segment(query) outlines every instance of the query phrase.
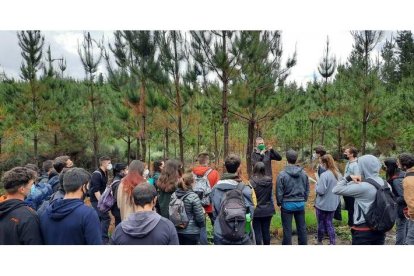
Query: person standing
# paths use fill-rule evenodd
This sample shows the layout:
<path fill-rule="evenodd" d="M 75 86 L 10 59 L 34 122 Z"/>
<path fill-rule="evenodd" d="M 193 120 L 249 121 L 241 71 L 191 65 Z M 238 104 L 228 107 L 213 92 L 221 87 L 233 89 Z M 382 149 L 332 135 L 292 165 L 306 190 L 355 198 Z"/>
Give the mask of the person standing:
<path fill-rule="evenodd" d="M 117 204 L 117 199 L 118 189 L 121 181 L 128 173 L 128 168 L 127 164 L 121 163 L 115 163 L 113 167 L 113 171 L 114 177 L 111 184 L 112 194 L 114 198 L 114 203 L 111 209 L 111 212 L 115 219 L 115 228 L 121 221 L 121 217 L 120 210 Z"/>
<path fill-rule="evenodd" d="M 414 245 L 414 155 L 408 153 L 404 153 L 399 155 L 399 161 L 401 165 L 402 169 L 406 171 L 406 175 L 403 181 L 403 193 L 404 199 L 407 205 L 407 209 L 405 211 L 405 215 L 407 218 L 407 233 L 406 237 L 405 244 L 410 245 Z"/>
<path fill-rule="evenodd" d="M 260 137 L 256 137 L 256 146 L 251 155 L 252 170 L 253 169 L 256 163 L 259 162 L 263 162 L 265 165 L 265 175 L 271 178 L 272 178 L 272 166 L 271 162 L 272 160 L 281 161 L 282 159 L 281 155 L 276 151 L 270 145 L 266 147 L 265 142 L 264 144 L 264 139 Z"/>
<path fill-rule="evenodd" d="M 345 178 L 350 175 L 360 175 L 359 169 L 358 166 L 358 160 L 357 156 L 358 154 L 358 150 L 354 147 L 347 147 L 344 152 L 344 156 L 348 161 L 345 168 L 344 175 Z M 345 208 L 348 212 L 348 224 L 350 227 L 353 225 L 354 203 L 354 198 L 352 197 L 344 196 Z"/>
<path fill-rule="evenodd" d="M 98 209 L 97 204 L 98 206 L 98 201 L 105 190 L 108 182 L 108 173 L 112 168 L 111 160 L 108 156 L 104 156 L 99 158 L 100 167 L 92 173 L 92 177 L 91 178 L 89 196 L 90 194 L 90 201 L 92 206 L 98 214 L 100 220 L 102 235 L 102 239 L 105 245 L 109 242 L 108 231 L 110 223 L 110 219 L 109 212 L 102 212 Z"/>
<path fill-rule="evenodd" d="M 317 216 L 318 226 L 318 233 L 317 240 L 318 244 L 322 244 L 323 238 L 326 232 L 329 237 L 329 245 L 336 245 L 336 239 L 335 230 L 333 224 L 333 219 L 336 208 L 337 209 L 339 202 L 339 196 L 333 193 L 333 189 L 337 183 L 342 177 L 338 170 L 332 157 L 330 154 L 326 154 L 321 157 L 321 165 L 326 171 L 321 174 L 316 185 L 316 194 L 315 207 Z"/>
<path fill-rule="evenodd" d="M 281 214 L 283 230 L 283 238 L 282 245 L 292 245 L 292 219 L 294 216 L 298 237 L 298 245 L 307 245 L 307 234 L 305 218 L 305 205 L 309 195 L 309 182 L 308 177 L 301 166 L 296 165 L 298 156 L 297 152 L 293 150 L 289 150 L 286 154 L 288 164 L 285 168 L 279 175 L 277 179 L 276 192 L 277 205 L 281 208 Z"/>

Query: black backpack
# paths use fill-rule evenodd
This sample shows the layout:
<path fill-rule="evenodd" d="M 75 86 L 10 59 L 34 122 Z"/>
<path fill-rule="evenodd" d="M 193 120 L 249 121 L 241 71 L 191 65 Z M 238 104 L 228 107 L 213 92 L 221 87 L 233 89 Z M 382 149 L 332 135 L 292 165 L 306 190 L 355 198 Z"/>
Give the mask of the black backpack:
<path fill-rule="evenodd" d="M 239 183 L 236 188 L 228 191 L 224 195 L 223 200 L 221 204 L 220 209 L 218 216 L 218 221 L 219 221 L 222 233 L 222 237 L 226 240 L 230 242 L 234 242 L 241 241 L 245 237 L 246 215 L 246 207 L 242 190 L 246 186 L 242 183 Z"/>
<path fill-rule="evenodd" d="M 367 224 L 375 231 L 380 232 L 386 232 L 392 229 L 395 223 L 397 216 L 397 211 L 398 207 L 393 194 L 386 181 L 384 181 L 385 185 L 381 186 L 372 179 L 365 179 L 364 181 L 372 185 L 377 189 L 376 196 L 374 201 L 370 207 L 367 213 L 363 213 L 365 219 Z"/>

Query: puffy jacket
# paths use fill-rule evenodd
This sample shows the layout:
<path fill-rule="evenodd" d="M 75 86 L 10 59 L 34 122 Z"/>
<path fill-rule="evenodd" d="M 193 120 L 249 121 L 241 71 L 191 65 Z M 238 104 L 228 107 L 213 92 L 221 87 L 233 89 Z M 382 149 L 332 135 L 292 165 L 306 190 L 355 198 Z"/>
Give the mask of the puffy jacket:
<path fill-rule="evenodd" d="M 308 200 L 309 190 L 309 182 L 308 177 L 304 171 L 302 167 L 294 165 L 287 165 L 283 171 L 278 175 L 276 187 L 276 195 L 277 205 L 281 206 L 283 202 L 300 202 Z"/>
<path fill-rule="evenodd" d="M 184 203 L 187 215 L 189 219 L 189 224 L 185 229 L 181 229 L 177 228 L 177 233 L 184 234 L 200 234 L 200 228 L 204 227 L 205 223 L 203 210 L 200 199 L 197 194 L 190 190 L 186 191 L 180 189 L 176 189 L 175 195 L 179 198 L 181 198 L 187 194 L 188 194 L 184 199 Z"/>
<path fill-rule="evenodd" d="M 43 244 L 42 234 L 41 236 L 39 219 L 35 211 L 26 205 L 22 200 L 14 199 L 9 199 L 0 203 L 0 245 L 39 245 Z"/>
<path fill-rule="evenodd" d="M 43 178 L 40 182 L 33 185 L 30 193 L 25 201 L 25 203 L 33 209 L 36 210 L 39 208 L 43 201 L 48 199 L 52 194 L 53 190 L 49 183 L 47 183 L 47 178 Z"/>
<path fill-rule="evenodd" d="M 254 217 L 267 217 L 272 216 L 275 212 L 274 206 L 272 198 L 272 190 L 273 186 L 271 178 L 266 176 L 261 178 L 255 177 L 250 178 L 250 183 L 254 190 L 257 198 L 257 205 L 254 211 Z"/>

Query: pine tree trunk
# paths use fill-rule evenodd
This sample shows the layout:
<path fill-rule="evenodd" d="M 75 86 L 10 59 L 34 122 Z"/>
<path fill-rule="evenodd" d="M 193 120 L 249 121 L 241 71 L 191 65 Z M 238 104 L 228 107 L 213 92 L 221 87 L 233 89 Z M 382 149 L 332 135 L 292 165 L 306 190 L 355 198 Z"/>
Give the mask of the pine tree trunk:
<path fill-rule="evenodd" d="M 338 158 L 340 158 L 342 153 L 342 147 L 341 143 L 342 143 L 341 131 L 341 127 L 339 126 L 337 130 L 338 132 Z"/>
<path fill-rule="evenodd" d="M 140 148 L 141 150 L 140 138 L 136 138 L 136 152 L 135 159 L 137 160 L 141 160 L 141 155 Z"/>
<path fill-rule="evenodd" d="M 0 156 L 2 153 L 2 137 L 0 137 Z"/>
<path fill-rule="evenodd" d="M 169 153 L 169 130 L 167 126 L 165 129 L 165 142 L 164 155 L 164 159 L 165 161 L 167 157 L 168 159 Z"/>
<path fill-rule="evenodd" d="M 199 125 L 198 123 L 197 130 L 197 152 L 195 153 L 199 154 L 200 152 L 200 142 L 201 138 Z"/>
<path fill-rule="evenodd" d="M 216 123 L 217 122 L 213 121 L 214 137 L 214 145 L 215 159 L 216 165 L 218 165 L 219 159 L 218 145 L 217 128 Z"/>
<path fill-rule="evenodd" d="M 312 154 L 313 150 L 314 136 L 314 122 L 315 121 L 311 120 L 311 140 L 310 155 L 310 160 L 312 163 Z"/>
<path fill-rule="evenodd" d="M 132 141 L 130 136 L 128 134 L 127 147 L 127 163 L 129 166 L 130 162 L 131 148 L 131 145 Z"/>
<path fill-rule="evenodd" d="M 98 136 L 96 124 L 95 104 L 94 90 L 93 89 L 92 85 L 93 83 L 92 74 L 93 73 L 89 72 L 90 76 L 90 84 L 91 98 L 92 118 L 93 143 L 94 159 L 94 167 L 97 168 L 98 166 Z"/>
<path fill-rule="evenodd" d="M 141 158 L 145 163 L 146 155 L 146 106 L 145 102 L 146 98 L 146 84 L 145 80 L 141 80 L 140 102 L 141 122 L 142 131 L 141 132 L 141 148 L 142 146 L 141 153 Z"/>
<path fill-rule="evenodd" d="M 228 85 L 228 81 L 229 83 L 227 72 L 226 70 L 223 70 L 223 78 L 222 83 L 223 81 L 222 102 L 222 118 L 224 129 L 224 158 L 228 157 L 229 151 L 229 129 L 228 108 L 227 101 Z M 226 31 L 223 31 L 223 52 L 226 53 L 227 51 L 226 47 L 227 39 L 226 40 L 227 35 Z"/>
<path fill-rule="evenodd" d="M 256 120 L 252 119 L 248 122 L 248 138 L 246 151 L 247 171 L 249 177 L 251 176 L 252 172 L 252 167 L 251 152 L 254 146 L 253 144 L 254 142 L 254 133 L 255 121 Z"/>

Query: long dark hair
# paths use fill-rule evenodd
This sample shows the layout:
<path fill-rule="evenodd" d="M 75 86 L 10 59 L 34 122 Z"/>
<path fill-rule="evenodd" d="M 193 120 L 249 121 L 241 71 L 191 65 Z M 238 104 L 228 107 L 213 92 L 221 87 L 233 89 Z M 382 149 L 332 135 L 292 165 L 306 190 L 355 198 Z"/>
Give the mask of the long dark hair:
<path fill-rule="evenodd" d="M 384 164 L 386 167 L 386 179 L 388 180 L 392 178 L 393 176 L 397 175 L 400 171 L 397 164 L 397 159 L 395 158 L 388 158 L 384 160 Z"/>
<path fill-rule="evenodd" d="M 265 164 L 262 162 L 258 162 L 254 165 L 253 172 L 253 176 L 259 178 L 263 178 L 265 175 Z"/>
<path fill-rule="evenodd" d="M 169 193 L 175 191 L 178 180 L 183 174 L 183 167 L 180 161 L 176 160 L 169 160 L 165 163 L 164 167 L 156 184 L 157 186 L 161 191 Z"/>
<path fill-rule="evenodd" d="M 326 154 L 321 157 L 321 160 L 324 165 L 325 165 L 326 169 L 331 171 L 334 175 L 337 180 L 338 180 L 338 175 L 339 171 L 332 156 L 330 154 Z"/>

